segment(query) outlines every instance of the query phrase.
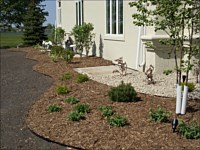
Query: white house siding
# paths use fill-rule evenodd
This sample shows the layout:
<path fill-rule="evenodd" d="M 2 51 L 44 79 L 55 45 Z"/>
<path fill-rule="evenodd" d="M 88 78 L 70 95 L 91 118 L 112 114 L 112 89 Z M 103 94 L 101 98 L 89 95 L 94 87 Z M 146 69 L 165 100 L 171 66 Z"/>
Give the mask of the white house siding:
<path fill-rule="evenodd" d="M 139 27 L 133 25 L 132 14 L 137 10 L 133 8 L 130 8 L 128 0 L 124 0 L 123 7 L 123 19 L 124 23 L 123 36 L 121 37 L 106 35 L 106 0 L 84 0 L 84 22 L 89 23 L 90 21 L 94 26 L 95 40 L 95 44 L 92 49 L 96 49 L 96 55 L 99 56 L 99 49 L 103 49 L 103 58 L 114 61 L 116 59 L 123 56 L 123 60 L 127 63 L 129 68 L 135 69 L 141 71 L 145 70 L 151 65 L 155 66 L 155 71 L 159 73 L 163 73 L 163 70 L 170 69 L 174 69 L 175 64 L 173 59 L 173 55 L 169 60 L 168 55 L 170 48 L 168 47 L 163 48 L 158 45 L 155 51 L 148 48 L 145 49 L 146 58 L 144 67 L 138 67 L 136 62 L 137 52 L 138 37 Z M 62 13 L 61 18 L 61 22 L 60 26 L 65 29 L 65 31 L 69 34 L 76 23 L 76 0 L 61 0 L 61 11 Z M 158 43 L 152 40 L 157 40 L 161 37 L 165 34 L 163 32 L 159 32 L 155 33 L 153 27 L 146 27 L 146 36 L 144 36 L 143 42 L 147 40 L 148 41 L 153 41 L 153 43 Z M 142 56 L 143 54 L 140 48 L 138 65 L 142 63 Z M 66 40 L 68 37 L 66 35 Z M 90 52 L 91 55 L 92 48 Z M 58 11 L 57 16 L 58 18 Z"/>
<path fill-rule="evenodd" d="M 133 21 L 132 16 L 133 12 L 134 14 L 134 9 L 132 8 L 128 5 L 129 1 L 124 1 L 123 9 L 124 17 L 124 33 L 122 38 L 119 38 L 115 36 L 110 36 L 106 35 L 106 1 L 100 0 L 85 0 L 84 3 L 84 22 L 88 23 L 89 22 L 93 24 L 94 26 L 95 39 L 96 49 L 96 53 L 98 57 L 99 55 L 99 47 L 103 45 L 103 58 L 108 59 L 113 61 L 119 57 L 123 57 L 124 61 L 129 65 L 127 66 L 133 69 L 136 69 L 136 55 L 138 32 L 138 27 L 134 26 L 132 22 Z M 65 30 L 65 31 L 69 33 L 72 29 L 76 23 L 76 8 L 75 1 L 71 0 L 64 0 L 66 1 L 61 1 L 61 13 L 62 11 L 61 20 L 62 20 L 61 25 Z M 101 40 L 101 45 L 100 43 Z"/>

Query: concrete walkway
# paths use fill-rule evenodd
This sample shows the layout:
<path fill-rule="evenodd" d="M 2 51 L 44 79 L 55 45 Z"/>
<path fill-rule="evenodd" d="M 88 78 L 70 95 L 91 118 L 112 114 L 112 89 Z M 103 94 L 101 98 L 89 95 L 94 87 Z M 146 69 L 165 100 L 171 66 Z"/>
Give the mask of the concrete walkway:
<path fill-rule="evenodd" d="M 39 96 L 50 86 L 52 82 L 51 78 L 48 77 L 33 71 L 31 67 L 37 63 L 37 62 L 31 60 L 25 59 L 25 53 L 21 52 L 12 52 L 8 49 L 0 49 L 1 53 L 1 102 L 0 100 L 1 108 L 1 149 L 12 150 L 16 150 L 20 149 L 29 150 L 63 150 L 67 148 L 44 140 L 36 136 L 30 132 L 25 123 L 26 115 L 29 109 L 34 102 L 37 98 Z"/>

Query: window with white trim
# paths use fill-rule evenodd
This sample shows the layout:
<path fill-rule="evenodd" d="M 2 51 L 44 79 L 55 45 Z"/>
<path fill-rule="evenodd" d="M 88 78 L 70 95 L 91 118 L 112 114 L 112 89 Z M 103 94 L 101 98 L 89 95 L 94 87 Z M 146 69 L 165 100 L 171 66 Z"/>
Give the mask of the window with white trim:
<path fill-rule="evenodd" d="M 82 25 L 84 21 L 84 14 L 83 11 L 84 13 L 83 4 L 83 0 L 77 0 L 76 3 L 76 25 Z"/>
<path fill-rule="evenodd" d="M 106 0 L 106 34 L 117 35 L 122 35 L 123 33 L 123 0 Z"/>
<path fill-rule="evenodd" d="M 59 0 L 58 3 L 58 23 L 57 21 L 58 25 L 61 25 L 61 1 Z"/>

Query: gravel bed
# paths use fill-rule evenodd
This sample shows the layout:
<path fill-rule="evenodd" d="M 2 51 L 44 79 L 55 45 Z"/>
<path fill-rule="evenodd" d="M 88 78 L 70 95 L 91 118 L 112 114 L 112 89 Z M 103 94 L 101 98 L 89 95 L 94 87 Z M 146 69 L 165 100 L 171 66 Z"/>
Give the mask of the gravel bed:
<path fill-rule="evenodd" d="M 91 79 L 101 83 L 106 84 L 110 86 L 115 86 L 119 85 L 123 80 L 125 84 L 126 83 L 131 83 L 134 87 L 137 92 L 144 93 L 152 95 L 167 97 L 176 97 L 176 74 L 174 73 L 168 75 L 160 74 L 153 74 L 153 78 L 156 84 L 152 84 L 148 85 L 147 82 L 145 73 L 129 69 L 126 76 L 122 76 L 118 73 L 112 73 L 113 69 L 114 70 L 119 68 L 116 66 L 109 67 L 104 66 L 104 68 L 100 67 L 79 68 L 74 69 L 80 73 L 87 74 L 90 78 Z M 196 87 L 194 91 L 189 93 L 189 99 L 200 99 L 200 84 L 196 84 Z M 195 78 L 194 76 L 190 76 L 189 81 L 195 83 Z M 110 68 L 110 69 L 107 68 L 111 67 Z"/>

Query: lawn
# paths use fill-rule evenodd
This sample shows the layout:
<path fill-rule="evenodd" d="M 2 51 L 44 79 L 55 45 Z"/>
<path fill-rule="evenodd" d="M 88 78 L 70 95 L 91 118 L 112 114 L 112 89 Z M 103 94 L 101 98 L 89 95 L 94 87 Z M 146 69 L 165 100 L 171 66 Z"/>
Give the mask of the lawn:
<path fill-rule="evenodd" d="M 11 32 L 13 33 L 1 33 L 0 36 L 0 48 L 6 48 L 17 47 L 17 45 L 23 42 L 22 37 L 23 36 L 22 33 L 15 33 Z"/>

